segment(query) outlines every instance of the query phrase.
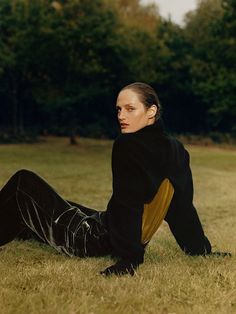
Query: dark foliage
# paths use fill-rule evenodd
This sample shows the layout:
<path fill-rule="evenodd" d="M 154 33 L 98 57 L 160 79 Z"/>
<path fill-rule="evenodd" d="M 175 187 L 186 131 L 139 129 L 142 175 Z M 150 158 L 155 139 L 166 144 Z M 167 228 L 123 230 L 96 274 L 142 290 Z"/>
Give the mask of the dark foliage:
<path fill-rule="evenodd" d="M 181 27 L 160 17 L 156 5 L 142 6 L 138 0 L 123 1 L 91 0 L 52 1 L 48 0 L 1 0 L 0 7 L 0 121 L 1 141 L 22 140 L 34 138 L 35 134 L 51 134 L 73 136 L 77 134 L 84 136 L 113 138 L 117 133 L 117 126 L 115 114 L 115 104 L 117 93 L 121 87 L 134 81 L 144 81 L 150 84 L 157 90 L 164 109 L 164 118 L 169 131 L 180 133 L 226 132 L 235 134 L 236 102 L 236 0 L 206 0 L 199 2 L 198 8 L 187 15 L 185 27 Z"/>

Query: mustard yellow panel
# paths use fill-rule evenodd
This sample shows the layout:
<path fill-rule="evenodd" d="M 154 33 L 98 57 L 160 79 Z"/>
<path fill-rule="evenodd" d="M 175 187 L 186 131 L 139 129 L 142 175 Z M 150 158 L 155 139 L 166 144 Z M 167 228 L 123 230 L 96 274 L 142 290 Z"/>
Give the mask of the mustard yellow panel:
<path fill-rule="evenodd" d="M 170 181 L 166 177 L 162 182 L 156 194 L 151 202 L 147 204 L 144 204 L 144 210 L 142 220 L 142 243 L 145 244 L 150 241 L 152 237 L 157 230 L 164 219 L 172 199 L 174 192 L 173 186 Z"/>

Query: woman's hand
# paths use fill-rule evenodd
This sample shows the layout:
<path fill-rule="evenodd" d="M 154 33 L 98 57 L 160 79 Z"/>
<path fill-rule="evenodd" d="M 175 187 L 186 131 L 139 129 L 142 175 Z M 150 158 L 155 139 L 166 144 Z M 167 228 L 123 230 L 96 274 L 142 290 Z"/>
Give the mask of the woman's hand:
<path fill-rule="evenodd" d="M 118 276 L 125 275 L 127 274 L 132 276 L 135 274 L 135 270 L 138 268 L 139 264 L 135 262 L 135 263 L 128 261 L 123 260 L 119 261 L 115 264 L 111 266 L 100 272 L 103 276 L 117 275 Z"/>

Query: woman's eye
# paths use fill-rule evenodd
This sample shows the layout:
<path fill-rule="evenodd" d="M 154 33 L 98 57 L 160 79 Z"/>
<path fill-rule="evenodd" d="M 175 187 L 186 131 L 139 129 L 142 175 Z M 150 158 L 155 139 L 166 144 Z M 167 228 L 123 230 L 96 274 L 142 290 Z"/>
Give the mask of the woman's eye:
<path fill-rule="evenodd" d="M 134 110 L 134 108 L 128 108 L 127 111 L 130 112 Z"/>

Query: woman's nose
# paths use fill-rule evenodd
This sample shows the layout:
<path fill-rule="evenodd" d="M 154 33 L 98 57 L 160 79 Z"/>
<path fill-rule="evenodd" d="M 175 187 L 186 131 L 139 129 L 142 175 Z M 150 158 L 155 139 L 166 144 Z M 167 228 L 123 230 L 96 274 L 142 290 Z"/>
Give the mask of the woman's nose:
<path fill-rule="evenodd" d="M 125 117 L 124 111 L 122 110 L 120 110 L 118 114 L 118 118 L 119 120 L 123 120 Z"/>

